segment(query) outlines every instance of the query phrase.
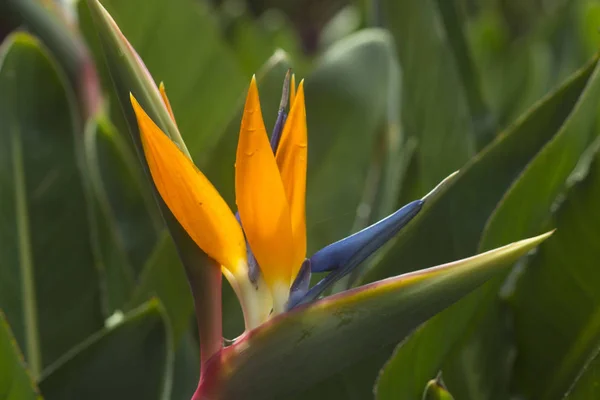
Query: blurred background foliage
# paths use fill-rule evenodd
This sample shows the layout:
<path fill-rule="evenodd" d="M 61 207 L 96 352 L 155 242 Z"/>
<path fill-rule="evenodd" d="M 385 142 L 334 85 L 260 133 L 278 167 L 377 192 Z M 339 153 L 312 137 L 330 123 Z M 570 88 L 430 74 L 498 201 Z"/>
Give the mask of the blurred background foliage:
<path fill-rule="evenodd" d="M 596 355 L 600 341 L 599 203 L 598 118 L 600 94 L 596 53 L 600 42 L 600 0 L 103 0 L 104 4 L 157 80 L 165 83 L 180 128 L 194 160 L 234 208 L 233 167 L 243 98 L 251 75 L 257 73 L 267 128 L 274 125 L 283 77 L 288 67 L 306 81 L 309 146 L 307 214 L 309 253 L 377 220 L 408 201 L 420 197 L 451 172 L 461 169 L 458 180 L 415 220 L 410 229 L 334 290 L 458 259 L 555 227 L 559 231 L 531 257 L 520 262 L 509 276 L 496 279 L 423 325 L 407 340 L 339 373 L 314 387 L 297 387 L 297 398 L 420 399 L 427 383 L 441 371 L 447 389 L 458 399 L 591 399 L 600 397 L 600 364 Z M 198 378 L 198 347 L 188 283 L 135 154 L 121 108 L 85 1 L 0 0 L 0 37 L 3 42 L 0 69 L 0 310 L 0 399 L 35 399 L 38 388 L 46 399 L 68 399 L 85 392 L 88 399 L 118 398 L 103 388 L 118 386 L 120 398 L 188 399 Z M 243 331 L 241 312 L 230 288 L 224 283 L 224 335 L 231 340 Z M 30 377 L 14 362 L 19 356 L 19 346 L 30 371 Z"/>

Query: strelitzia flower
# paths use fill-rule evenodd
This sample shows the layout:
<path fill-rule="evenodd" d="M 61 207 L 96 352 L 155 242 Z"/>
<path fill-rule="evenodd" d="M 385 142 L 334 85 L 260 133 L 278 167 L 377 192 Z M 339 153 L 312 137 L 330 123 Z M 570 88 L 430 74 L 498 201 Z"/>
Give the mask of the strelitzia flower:
<path fill-rule="evenodd" d="M 306 216 L 305 208 L 307 159 L 307 125 L 303 80 L 296 88 L 294 75 L 289 89 L 289 72 L 284 83 L 282 100 L 274 130 L 269 141 L 262 115 L 256 79 L 252 77 L 245 104 L 241 124 L 235 164 L 235 188 L 238 215 L 235 215 L 211 183 L 195 166 L 192 161 L 151 119 L 131 94 L 131 100 L 138 122 L 145 156 L 155 185 L 161 197 L 180 224 L 200 248 L 220 265 L 223 273 L 229 281 L 241 302 L 247 329 L 253 329 L 271 317 L 316 299 L 336 281 L 347 274 L 394 235 L 420 211 L 425 199 L 414 201 L 387 218 L 355 234 L 325 247 L 307 259 Z M 330 274 L 313 287 L 309 288 L 311 272 L 326 272 Z M 162 84 L 160 90 L 165 106 L 174 122 L 174 117 Z M 288 95 L 290 107 L 286 114 Z"/>

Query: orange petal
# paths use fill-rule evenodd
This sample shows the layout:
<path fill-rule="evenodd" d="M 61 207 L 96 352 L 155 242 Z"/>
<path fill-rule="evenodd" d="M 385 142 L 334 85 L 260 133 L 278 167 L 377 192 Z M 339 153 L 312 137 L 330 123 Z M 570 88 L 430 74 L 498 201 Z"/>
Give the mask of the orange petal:
<path fill-rule="evenodd" d="M 169 100 L 167 96 L 165 87 L 163 82 L 161 82 L 159 86 L 159 91 L 163 101 L 172 120 L 175 124 L 176 126 L 176 123 L 173 111 Z"/>
<path fill-rule="evenodd" d="M 235 184 L 237 205 L 244 230 L 253 252 L 260 266 L 265 280 L 273 292 L 274 303 L 286 301 L 291 279 L 291 267 L 293 259 L 293 247 L 290 217 L 290 211 L 281 177 L 268 139 L 261 112 L 255 77 L 252 78 L 243 114 L 236 158 Z M 282 300 L 284 290 L 286 299 Z"/>
<path fill-rule="evenodd" d="M 131 100 L 137 119 L 145 155 L 154 183 L 162 198 L 180 224 L 201 249 L 235 275 L 239 273 L 238 269 L 245 265 L 246 247 L 242 230 L 229 207 L 206 177 L 198 170 L 190 159 L 167 137 L 145 112 L 134 97 L 130 95 Z"/>
<path fill-rule="evenodd" d="M 296 276 L 306 255 L 306 220 L 305 207 L 307 160 L 307 129 L 303 82 L 301 81 L 284 128 L 276 155 L 276 160 L 281 176 L 290 208 L 292 232 L 294 247 L 294 258 L 292 272 L 292 277 Z"/>
<path fill-rule="evenodd" d="M 290 87 L 290 109 L 293 105 L 295 100 L 296 94 L 295 74 L 292 74 L 291 78 Z"/>

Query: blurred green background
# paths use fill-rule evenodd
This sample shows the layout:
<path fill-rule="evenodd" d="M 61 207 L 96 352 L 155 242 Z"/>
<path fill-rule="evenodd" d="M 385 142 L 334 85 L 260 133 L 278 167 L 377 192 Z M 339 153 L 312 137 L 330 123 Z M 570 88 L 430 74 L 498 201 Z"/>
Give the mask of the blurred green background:
<path fill-rule="evenodd" d="M 445 382 L 457 399 L 562 399 L 574 387 L 569 399 L 600 398 L 597 352 L 600 340 L 599 218 L 597 51 L 600 40 L 600 0 L 210 0 L 103 0 L 104 4 L 157 81 L 165 83 L 180 130 L 196 163 L 234 208 L 234 160 L 243 99 L 252 74 L 257 75 L 267 130 L 274 125 L 285 70 L 291 67 L 299 79 L 305 78 L 309 140 L 307 206 L 308 254 L 378 220 L 407 202 L 421 197 L 455 169 L 463 171 L 456 183 L 401 236 L 334 290 L 459 259 L 555 227 L 560 231 L 511 273 L 435 317 L 395 350 L 390 349 L 315 386 L 298 388 L 297 398 L 371 399 L 377 377 L 377 399 L 419 399 L 427 382 L 442 369 Z M 131 398 L 133 388 L 145 388 L 136 398 L 188 399 L 195 390 L 198 372 L 198 348 L 188 283 L 131 143 L 127 119 L 118 100 L 124 89 L 113 84 L 85 1 L 0 0 L 0 39 L 4 41 L 0 71 L 0 306 L 44 399 L 70 399 L 78 388 L 122 387 L 121 397 L 98 389 L 94 398 Z M 230 288 L 224 283 L 224 336 L 232 340 L 244 330 L 241 312 Z M 0 368 L 14 350 L 8 346 L 0 354 Z M 19 126 L 17 140 L 9 128 Z"/>

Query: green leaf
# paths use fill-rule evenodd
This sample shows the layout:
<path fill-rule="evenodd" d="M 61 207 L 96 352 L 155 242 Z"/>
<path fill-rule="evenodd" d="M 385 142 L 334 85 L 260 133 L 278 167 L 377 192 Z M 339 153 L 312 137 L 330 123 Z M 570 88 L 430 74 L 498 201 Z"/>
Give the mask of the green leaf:
<path fill-rule="evenodd" d="M 582 154 L 592 139 L 593 127 L 600 105 L 600 67 L 596 66 L 583 92 L 568 117 L 552 139 L 527 166 L 518 178 L 514 182 L 488 220 L 480 244 L 481 251 L 492 248 L 505 241 L 538 232 L 543 229 L 557 198 L 565 189 L 567 179 L 575 168 Z M 491 282 L 477 294 L 477 311 L 469 322 L 470 332 L 469 341 L 483 341 L 480 337 L 496 337 L 496 346 L 502 346 L 501 341 L 505 342 L 506 347 L 510 345 L 507 335 L 496 336 L 506 327 L 502 307 L 498 300 L 498 293 L 502 286 L 503 281 L 499 279 Z M 471 363 L 454 362 L 443 370 L 458 369 L 452 375 L 466 381 L 471 378 L 464 370 L 477 370 L 476 384 L 464 382 L 463 386 L 470 387 L 471 396 L 457 392 L 447 372 L 445 374 L 447 383 L 455 395 L 460 398 L 483 399 L 482 393 L 490 393 L 489 388 L 499 375 L 505 375 L 504 371 L 498 371 L 499 360 L 494 358 L 493 347 L 479 347 L 479 353 L 471 357 Z M 557 377 L 550 383 L 546 381 L 542 392 L 534 391 L 537 398 L 544 398 L 543 393 L 553 387 L 560 387 L 561 383 Z M 558 394 L 563 395 L 571 381 L 565 384 Z M 473 353 L 472 349 L 467 345 L 462 352 Z M 539 383 L 539 376 L 530 378 Z"/>
<path fill-rule="evenodd" d="M 577 377 L 577 380 L 564 398 L 564 400 L 586 400 L 598 398 L 600 395 L 600 358 L 597 354 L 586 366 L 581 372 L 580 376 Z"/>
<path fill-rule="evenodd" d="M 2 312 L 0 310 L 0 399 L 5 400 L 41 400 L 35 383 L 27 369 L 22 355 L 18 347 L 8 324 Z"/>
<path fill-rule="evenodd" d="M 197 342 L 193 339 L 189 331 L 182 339 L 175 354 L 172 390 L 170 400 L 188 400 L 192 398 L 198 384 L 200 372 L 200 367 L 199 350 Z"/>
<path fill-rule="evenodd" d="M 441 18 L 434 0 L 415 1 L 411 0 L 386 0 L 381 2 L 381 14 L 386 20 L 386 24 L 394 38 L 402 69 L 403 90 L 402 95 L 402 116 L 406 134 L 417 139 L 418 144 L 411 168 L 411 186 L 403 190 L 404 199 L 421 197 L 438 182 L 452 172 L 462 167 L 474 153 L 475 147 L 473 130 L 466 96 Z"/>
<path fill-rule="evenodd" d="M 67 353 L 56 363 L 46 370 L 39 386 L 46 400 L 76 399 L 101 400 L 116 398 L 131 399 L 135 398 L 152 400 L 167 399 L 171 389 L 173 355 L 171 334 L 164 320 L 163 313 L 158 301 L 151 301 L 126 315 L 123 320 L 97 333 Z"/>
<path fill-rule="evenodd" d="M 368 272 L 364 280 L 368 282 L 384 278 L 411 268 L 419 269 L 467 256 L 476 252 L 484 225 L 505 192 L 527 164 L 556 134 L 572 112 L 577 101 L 585 90 L 596 67 L 596 59 L 578 72 L 561 87 L 540 102 L 471 161 L 436 198 L 431 200 L 405 230 L 400 233 L 391 250 L 384 255 L 382 261 Z M 404 374 L 399 374 L 394 384 L 398 393 L 405 399 L 419 399 L 423 385 L 438 372 L 452 347 L 463 335 L 472 313 L 479 305 L 477 296 L 470 296 L 434 318 L 421 328 L 397 349 L 394 358 L 398 364 L 410 369 Z"/>
<path fill-rule="evenodd" d="M 144 154 L 135 115 L 131 106 L 128 92 L 132 92 L 148 114 L 157 124 L 180 148 L 184 152 L 188 152 L 177 127 L 171 117 L 150 74 L 113 19 L 97 0 L 86 0 L 102 43 L 108 65 L 123 112 L 129 125 L 129 130 L 138 155 L 139 161 L 151 183 L 151 180 Z M 197 317 L 204 353 L 207 357 L 221 347 L 222 340 L 220 331 L 221 325 L 221 304 L 213 294 L 221 284 L 221 272 L 209 264 L 208 257 L 194 242 L 178 222 L 154 188 L 154 195 L 169 231 L 177 247 L 178 254 L 185 268 L 196 301 Z M 158 15 L 159 19 L 176 16 L 170 14 L 171 4 L 161 3 L 166 6 L 165 15 Z M 137 14 L 139 6 L 129 10 Z M 191 15 L 195 15 L 193 10 L 187 10 Z M 181 11 L 178 7 L 172 9 Z M 135 37 L 135 32 L 130 33 Z M 150 9 L 144 6 L 144 10 Z"/>
<path fill-rule="evenodd" d="M 597 210 L 600 197 L 600 156 L 596 155 L 586 178 L 570 189 L 565 200 L 552 219 L 552 225 L 557 228 L 556 236 L 542 246 L 518 282 L 514 298 L 515 326 L 518 354 L 515 373 L 523 391 L 534 399 L 560 398 L 568 389 L 590 357 L 600 345 L 600 327 L 598 320 L 600 313 L 600 297 L 596 294 L 600 281 L 600 274 L 597 268 L 600 251 L 595 243 L 600 234 L 600 215 Z"/>
<path fill-rule="evenodd" d="M 0 239 L 2 246 L 0 253 L 0 305 L 4 310 L 34 375 L 66 351 L 102 326 L 99 285 L 89 238 L 90 228 L 76 151 L 76 134 L 80 128 L 76 121 L 72 94 L 66 85 L 62 74 L 35 38 L 25 34 L 15 34 L 6 39 L 1 51 L 0 85 Z"/>
<path fill-rule="evenodd" d="M 92 222 L 92 235 L 98 264 L 103 281 L 103 291 L 105 307 L 108 316 L 116 310 L 122 309 L 131 296 L 138 272 L 148 256 L 148 249 L 152 249 L 162 224 L 158 219 L 153 227 L 150 212 L 155 212 L 156 206 L 149 192 L 147 198 L 142 195 L 148 188 L 142 184 L 139 167 L 136 169 L 134 156 L 129 153 L 130 150 L 116 133 L 114 127 L 105 119 L 98 117 L 89 120 L 84 133 L 84 155 L 89 184 Z"/>
<path fill-rule="evenodd" d="M 230 50 L 226 47 L 207 4 L 191 0 L 176 0 L 165 2 L 161 0 L 135 1 L 103 0 L 102 4 L 113 17 L 125 36 L 138 53 L 153 77 L 165 83 L 178 125 L 190 152 L 195 158 L 206 155 L 216 141 L 232 115 L 240 95 L 249 80 L 250 76 L 245 77 Z M 109 32 L 106 25 L 98 24 L 98 8 L 95 0 L 89 2 L 108 63 L 110 74 L 116 85 L 117 94 L 127 115 L 130 111 L 128 95 L 131 90 L 151 117 L 172 136 L 174 129 L 168 117 L 156 104 L 159 100 L 156 93 L 148 87 L 149 82 L 140 81 L 143 72 L 130 57 L 131 53 L 114 32 Z M 93 44 L 95 34 L 90 32 L 89 19 L 83 0 L 80 11 L 84 31 L 88 30 L 87 39 Z M 105 65 L 100 55 L 96 55 L 99 65 Z"/>
<path fill-rule="evenodd" d="M 509 245 L 493 251 L 438 267 L 386 280 L 328 297 L 310 305 L 293 310 L 257 328 L 225 351 L 223 358 L 227 372 L 218 386 L 218 398 L 227 399 L 247 398 L 250 393 L 256 398 L 272 398 L 296 391 L 299 385 L 306 387 L 367 356 L 381 347 L 398 341 L 411 332 L 415 327 L 477 287 L 496 274 L 507 269 L 514 261 L 548 237 L 549 233 Z"/>
<path fill-rule="evenodd" d="M 363 227 L 354 226 L 359 206 L 369 209 L 374 206 L 374 199 L 364 199 L 364 194 L 373 177 L 368 174 L 374 159 L 381 161 L 386 158 L 385 149 L 389 142 L 379 146 L 378 140 L 383 130 L 387 129 L 389 97 L 393 91 L 400 90 L 397 79 L 397 65 L 392 38 L 384 30 L 368 29 L 349 36 L 331 46 L 316 62 L 315 69 L 306 79 L 306 98 L 309 148 L 307 190 L 307 234 L 309 242 L 308 254 Z M 401 138 L 394 136 L 393 141 L 401 142 Z M 335 190 L 330 189 L 335 182 Z"/>
<path fill-rule="evenodd" d="M 165 232 L 161 237 L 146 264 L 139 278 L 139 282 L 133 293 L 129 307 L 138 305 L 154 296 L 158 297 L 165 308 L 173 333 L 175 344 L 178 344 L 184 333 L 188 330 L 194 310 L 194 304 L 184 270 L 178 257 L 177 251 L 170 236 Z"/>
<path fill-rule="evenodd" d="M 466 99 L 472 119 L 474 132 L 478 150 L 489 143 L 495 135 L 495 121 L 483 96 L 480 80 L 480 75 L 474 63 L 469 46 L 466 39 L 464 31 L 468 23 L 466 16 L 466 11 L 461 8 L 462 4 L 455 0 L 436 0 L 436 5 L 439 10 L 448 41 L 461 83 L 464 89 Z"/>

